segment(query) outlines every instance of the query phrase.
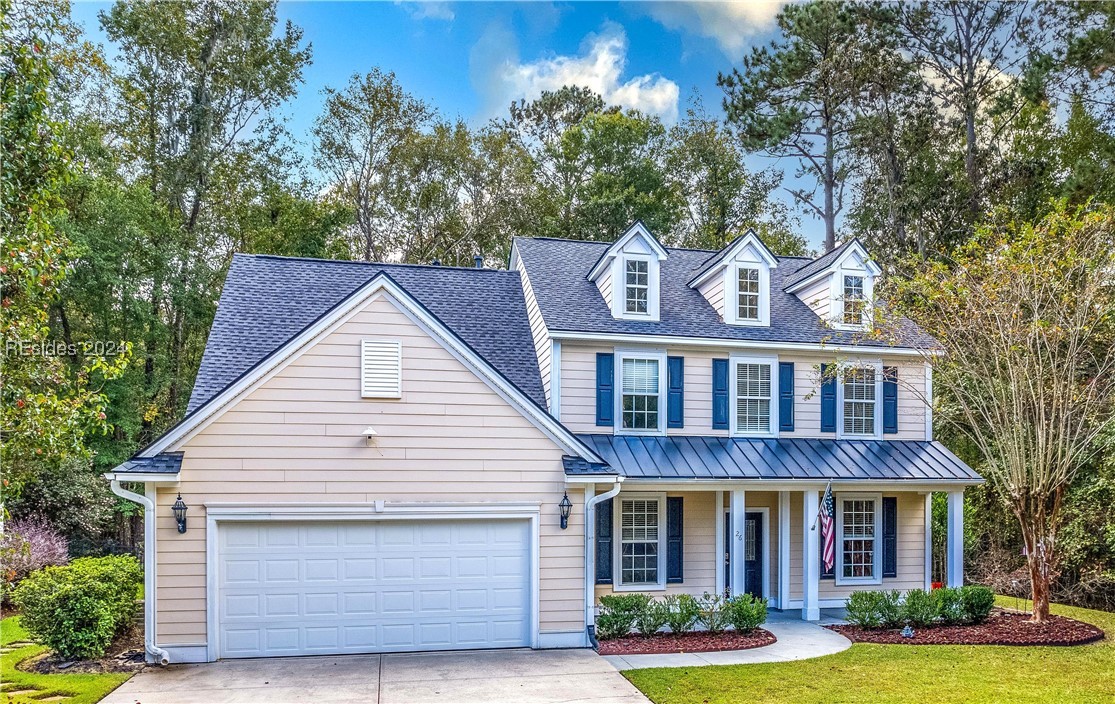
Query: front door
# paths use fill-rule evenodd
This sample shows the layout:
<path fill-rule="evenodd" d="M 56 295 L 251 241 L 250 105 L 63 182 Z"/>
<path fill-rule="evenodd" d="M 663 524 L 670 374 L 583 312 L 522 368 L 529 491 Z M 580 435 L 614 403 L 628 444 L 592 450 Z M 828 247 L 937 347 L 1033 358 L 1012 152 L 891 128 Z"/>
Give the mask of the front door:
<path fill-rule="evenodd" d="M 745 581 L 745 591 L 757 598 L 762 598 L 763 594 L 762 582 L 763 568 L 763 562 L 766 558 L 762 551 L 763 539 L 763 514 L 759 512 L 745 512 L 745 535 L 743 552 L 745 561 L 744 571 Z M 731 556 L 730 551 L 726 551 L 724 557 L 725 581 L 726 588 L 731 592 Z M 726 514 L 725 521 L 725 546 L 730 545 L 732 536 L 730 514 Z"/>

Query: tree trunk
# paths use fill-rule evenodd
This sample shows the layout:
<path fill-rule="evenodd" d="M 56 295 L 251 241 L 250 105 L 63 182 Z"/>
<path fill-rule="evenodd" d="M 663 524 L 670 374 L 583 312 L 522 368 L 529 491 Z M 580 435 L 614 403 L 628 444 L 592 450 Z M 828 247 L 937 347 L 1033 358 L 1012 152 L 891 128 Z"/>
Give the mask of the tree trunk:
<path fill-rule="evenodd" d="M 1054 535 L 1047 525 L 1045 506 L 1039 503 L 1015 509 L 1016 516 L 1019 520 L 1026 552 L 1027 566 L 1031 582 L 1032 602 L 1032 622 L 1041 623 L 1048 619 L 1050 611 L 1051 585 L 1055 568 L 1053 551 Z"/>
<path fill-rule="evenodd" d="M 834 161 L 835 155 L 832 121 L 826 118 L 825 129 L 824 197 L 825 240 L 824 244 L 826 252 L 835 248 L 835 209 L 834 196 L 835 184 Z"/>
<path fill-rule="evenodd" d="M 1050 586 L 1048 576 L 1049 569 L 1041 554 L 1030 553 L 1027 557 L 1027 565 L 1029 570 L 1032 590 L 1032 614 L 1031 621 L 1039 623 L 1046 621 L 1050 614 Z"/>

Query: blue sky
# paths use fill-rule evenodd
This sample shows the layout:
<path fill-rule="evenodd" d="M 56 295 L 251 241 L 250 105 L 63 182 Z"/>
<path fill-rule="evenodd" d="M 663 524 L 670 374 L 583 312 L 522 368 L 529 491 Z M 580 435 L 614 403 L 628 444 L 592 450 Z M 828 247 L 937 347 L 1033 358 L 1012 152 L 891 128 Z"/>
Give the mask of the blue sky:
<path fill-rule="evenodd" d="M 541 91 L 572 82 L 595 89 L 612 102 L 658 114 L 667 122 L 675 121 L 693 95 L 700 96 L 708 110 L 719 115 L 722 93 L 716 84 L 717 73 L 737 65 L 749 47 L 772 39 L 779 0 L 746 2 L 575 2 L 571 3 L 453 2 L 280 2 L 279 17 L 303 28 L 305 40 L 313 45 L 313 64 L 306 69 L 298 96 L 284 108 L 288 128 L 308 151 L 308 131 L 321 107 L 323 86 L 342 86 L 352 74 L 375 66 L 394 72 L 406 90 L 436 106 L 446 118 L 460 117 L 475 126 L 504 113 L 510 100 L 534 97 Z M 97 14 L 111 3 L 76 2 L 72 14 L 94 40 L 106 45 L 110 58 L 114 52 L 98 26 Z M 806 216 L 801 224 L 813 247 L 820 242 L 822 228 L 818 222 Z M 751 166 L 762 169 L 773 162 L 756 156 Z M 791 176 L 793 163 L 776 164 Z"/>

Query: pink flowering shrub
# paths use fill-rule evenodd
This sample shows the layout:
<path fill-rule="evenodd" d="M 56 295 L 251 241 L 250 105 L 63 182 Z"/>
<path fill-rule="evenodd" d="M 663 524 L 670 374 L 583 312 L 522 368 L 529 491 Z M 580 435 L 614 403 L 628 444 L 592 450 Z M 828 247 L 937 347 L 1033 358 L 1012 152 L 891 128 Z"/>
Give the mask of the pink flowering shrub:
<path fill-rule="evenodd" d="M 0 539 L 0 564 L 2 564 L 2 580 L 0 584 L 0 593 L 6 601 L 14 585 L 31 573 L 48 566 L 65 564 L 69 561 L 68 552 L 68 541 L 47 522 L 39 518 L 20 518 L 6 523 Z"/>

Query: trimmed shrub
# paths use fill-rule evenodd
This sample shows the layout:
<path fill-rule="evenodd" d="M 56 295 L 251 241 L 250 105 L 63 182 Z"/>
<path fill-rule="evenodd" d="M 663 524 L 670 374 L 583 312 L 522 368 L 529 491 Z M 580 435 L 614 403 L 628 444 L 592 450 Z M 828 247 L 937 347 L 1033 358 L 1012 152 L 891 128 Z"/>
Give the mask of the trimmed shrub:
<path fill-rule="evenodd" d="M 902 620 L 914 627 L 925 627 L 933 624 L 937 618 L 937 610 L 934 598 L 931 594 L 921 589 L 915 589 L 907 592 L 903 601 L 901 613 Z"/>
<path fill-rule="evenodd" d="M 969 585 L 960 588 L 960 594 L 966 622 L 976 624 L 984 622 L 988 617 L 994 605 L 995 597 L 993 590 L 987 587 L 975 585 Z"/>
<path fill-rule="evenodd" d="M 698 601 L 700 613 L 700 619 L 708 632 L 715 634 L 723 632 L 729 624 L 728 615 L 724 598 L 718 594 L 711 594 L 706 591 Z"/>
<path fill-rule="evenodd" d="M 658 600 L 648 599 L 645 606 L 636 615 L 635 628 L 641 635 L 649 637 L 658 632 L 667 622 L 669 614 L 668 608 L 664 602 Z"/>
<path fill-rule="evenodd" d="M 852 624 L 864 628 L 879 628 L 883 623 L 880 611 L 879 602 L 880 592 L 872 591 L 854 591 L 850 596 L 847 602 L 845 619 Z"/>
<path fill-rule="evenodd" d="M 881 624 L 884 628 L 891 629 L 900 627 L 903 623 L 902 612 L 902 594 L 897 590 L 890 590 L 888 591 L 880 591 L 877 604 Z"/>
<path fill-rule="evenodd" d="M 767 599 L 757 598 L 749 594 L 739 594 L 727 600 L 725 607 L 728 621 L 738 633 L 749 633 L 767 621 Z"/>
<path fill-rule="evenodd" d="M 600 597 L 600 607 L 596 622 L 597 637 L 603 640 L 617 638 L 628 635 L 634 627 L 639 614 L 645 610 L 650 599 L 648 595 L 636 593 L 604 595 Z"/>
<path fill-rule="evenodd" d="M 49 567 L 29 575 L 16 588 L 13 597 L 22 612 L 21 623 L 34 638 L 52 649 L 64 658 L 83 659 L 100 657 L 116 635 L 124 631 L 132 622 L 136 609 L 136 595 L 142 580 L 142 571 L 134 556 L 113 556 L 97 558 L 80 558 L 65 566 Z"/>
<path fill-rule="evenodd" d="M 959 588 L 946 587 L 932 591 L 938 618 L 946 625 L 954 625 L 962 623 L 966 620 L 964 605 Z"/>
<path fill-rule="evenodd" d="M 45 567 L 67 564 L 68 560 L 68 541 L 47 522 L 40 518 L 23 518 L 7 522 L 4 533 L 0 535 L 0 565 L 2 565 L 2 580 L 0 580 L 0 596 L 4 601 L 8 600 L 15 585 L 30 574 Z"/>
<path fill-rule="evenodd" d="M 692 631 L 701 616 L 700 606 L 695 598 L 688 594 L 678 594 L 665 597 L 664 602 L 668 612 L 666 623 L 674 634 L 683 634 Z"/>

